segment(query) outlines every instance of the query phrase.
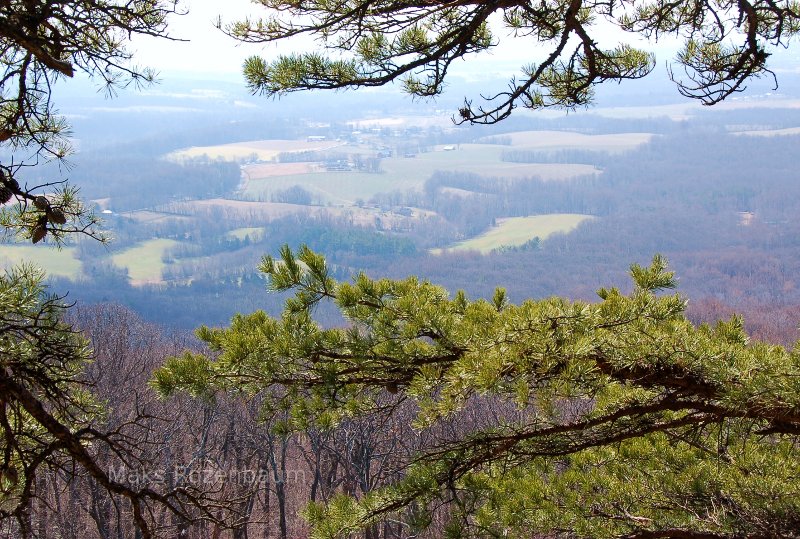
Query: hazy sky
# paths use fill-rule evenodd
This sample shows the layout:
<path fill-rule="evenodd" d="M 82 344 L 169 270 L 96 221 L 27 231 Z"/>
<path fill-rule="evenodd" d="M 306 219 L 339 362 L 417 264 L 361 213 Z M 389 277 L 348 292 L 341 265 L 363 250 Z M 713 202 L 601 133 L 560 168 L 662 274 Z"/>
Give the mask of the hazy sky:
<path fill-rule="evenodd" d="M 169 33 L 172 37 L 190 40 L 186 42 L 172 42 L 161 39 L 141 37 L 134 40 L 136 64 L 152 67 L 160 71 L 172 72 L 177 71 L 229 75 L 240 73 L 243 60 L 250 55 L 266 53 L 276 50 L 275 46 L 251 45 L 240 44 L 225 35 L 214 27 L 214 21 L 221 16 L 224 21 L 232 21 L 250 14 L 263 13 L 263 8 L 254 5 L 248 0 L 226 0 L 222 2 L 206 0 L 193 0 L 185 2 L 188 15 L 174 16 L 169 20 Z"/>
<path fill-rule="evenodd" d="M 244 59 L 254 54 L 269 58 L 278 54 L 313 48 L 314 42 L 305 36 L 276 44 L 242 44 L 226 36 L 214 27 L 214 21 L 221 16 L 224 23 L 250 16 L 257 17 L 265 13 L 265 8 L 253 4 L 248 0 L 226 0 L 223 8 L 220 2 L 207 0 L 193 0 L 187 3 L 188 14 L 171 18 L 169 22 L 170 36 L 189 40 L 186 42 L 174 42 L 152 38 L 138 38 L 134 41 L 136 64 L 152 67 L 162 72 L 182 72 L 215 74 L 226 78 L 240 73 Z M 531 48 L 519 46 L 524 40 L 514 40 L 504 37 L 498 50 L 476 56 L 456 67 L 484 74 L 496 72 L 516 72 L 523 63 L 531 60 L 526 53 Z"/>
<path fill-rule="evenodd" d="M 214 27 L 214 21 L 221 15 L 223 22 L 230 22 L 250 15 L 256 17 L 265 13 L 265 8 L 254 4 L 249 0 L 189 0 L 185 2 L 189 14 L 172 17 L 169 23 L 171 36 L 188 40 L 187 42 L 174 42 L 152 38 L 138 38 L 134 41 L 136 65 L 152 67 L 166 75 L 180 73 L 201 74 L 205 77 L 225 79 L 240 78 L 242 62 L 246 57 L 256 54 L 269 58 L 280 53 L 288 53 L 294 50 L 307 50 L 315 45 L 307 38 L 294 39 L 278 44 L 261 45 L 241 44 L 226 36 Z M 519 73 L 520 66 L 537 60 L 536 56 L 544 51 L 529 40 L 509 37 L 500 24 L 495 24 L 494 31 L 501 44 L 489 53 L 483 53 L 455 63 L 451 72 L 466 77 L 495 78 L 499 75 L 505 77 Z M 634 44 L 636 36 L 622 32 L 610 24 L 596 28 L 594 34 L 600 41 L 601 46 L 613 47 L 622 38 Z M 678 41 L 660 42 L 656 48 L 653 44 L 644 44 L 643 48 L 656 51 L 658 64 L 663 65 L 673 57 L 678 47 Z M 787 54 L 777 54 L 774 60 Z"/>
<path fill-rule="evenodd" d="M 227 0 L 223 3 L 210 0 L 191 0 L 185 4 L 189 12 L 185 15 L 172 17 L 169 24 L 171 36 L 190 40 L 186 42 L 169 42 L 162 39 L 146 38 L 136 38 L 135 43 L 137 64 L 152 67 L 163 72 L 184 72 L 214 74 L 227 78 L 240 73 L 243 60 L 250 55 L 256 54 L 268 57 L 281 53 L 289 53 L 296 49 L 306 49 L 314 45 L 309 39 L 293 39 L 284 43 L 264 45 L 241 44 L 223 34 L 213 26 L 217 16 L 228 22 L 250 15 L 256 17 L 265 13 L 265 8 L 253 4 L 248 0 Z M 498 73 L 507 75 L 518 71 L 521 65 L 535 60 L 530 56 L 536 52 L 536 47 L 529 40 L 509 38 L 497 24 L 497 35 L 501 44 L 491 52 L 471 57 L 468 62 L 456 63 L 455 70 L 463 74 L 478 73 L 486 76 Z M 621 33 L 615 29 L 606 32 L 601 29 L 599 34 L 617 40 Z"/>

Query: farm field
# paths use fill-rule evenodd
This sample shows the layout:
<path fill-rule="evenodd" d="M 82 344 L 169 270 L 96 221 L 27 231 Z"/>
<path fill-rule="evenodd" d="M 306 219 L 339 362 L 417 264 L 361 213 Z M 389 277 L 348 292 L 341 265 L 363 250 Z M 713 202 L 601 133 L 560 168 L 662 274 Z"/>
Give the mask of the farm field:
<path fill-rule="evenodd" d="M 313 213 L 324 208 L 285 203 L 264 202 L 248 200 L 240 200 L 217 198 L 172 203 L 162 208 L 166 211 L 182 213 L 204 218 L 217 216 L 221 214 L 230 218 L 268 221 L 299 213 Z"/>
<path fill-rule="evenodd" d="M 242 167 L 242 172 L 244 181 L 248 181 L 252 179 L 266 178 L 278 176 L 283 176 L 317 172 L 322 169 L 316 163 L 304 162 L 296 163 L 263 163 L 247 165 Z"/>
<path fill-rule="evenodd" d="M 674 121 L 682 121 L 697 116 L 707 109 L 698 102 L 683 102 L 663 105 L 599 107 L 592 109 L 591 113 L 603 117 L 620 119 L 651 118 L 667 118 Z M 717 104 L 715 110 L 722 111 L 731 111 L 756 108 L 787 109 L 795 109 L 800 108 L 800 100 L 788 97 L 775 96 L 747 97 L 735 97 Z"/>
<path fill-rule="evenodd" d="M 221 215 L 255 225 L 291 215 L 302 214 L 308 216 L 332 216 L 346 219 L 353 224 L 359 226 L 376 226 L 379 221 L 383 227 L 391 227 L 399 225 L 405 221 L 433 215 L 431 211 L 413 208 L 410 215 L 401 215 L 372 206 L 359 207 L 355 206 L 311 206 L 283 203 L 248 201 L 225 199 L 209 199 L 169 204 L 170 211 L 177 211 L 203 218 Z M 263 230 L 258 227 L 245 227 L 236 230 Z M 241 232 L 232 231 L 236 236 Z"/>
<path fill-rule="evenodd" d="M 273 140 L 261 140 L 259 141 L 248 141 L 212 146 L 199 146 L 176 151 L 168 154 L 167 158 L 176 161 L 180 161 L 204 156 L 213 160 L 239 161 L 248 159 L 252 156 L 256 156 L 260 160 L 269 161 L 280 153 L 291 152 L 328 150 L 344 144 L 336 141 Z"/>
<path fill-rule="evenodd" d="M 800 135 L 800 127 L 794 127 L 792 128 L 777 129 L 757 130 L 738 131 L 731 133 L 736 135 L 769 137 L 776 136 L 785 136 Z"/>
<path fill-rule="evenodd" d="M 177 245 L 178 241 L 167 239 L 152 239 L 112 255 L 112 261 L 117 266 L 127 268 L 132 285 L 155 284 L 163 282 L 162 271 L 165 265 L 162 258 L 166 250 Z"/>
<path fill-rule="evenodd" d="M 589 135 L 575 132 L 563 131 L 522 131 L 505 134 L 500 137 L 504 138 L 509 137 L 511 141 L 511 148 L 521 150 L 562 150 L 567 149 L 597 151 L 611 153 L 618 153 L 633 149 L 650 141 L 654 135 L 650 133 L 630 133 Z"/>
<path fill-rule="evenodd" d="M 576 214 L 548 214 L 524 217 L 514 217 L 497 220 L 497 226 L 492 228 L 482 235 L 455 244 L 445 249 L 434 249 L 431 254 L 441 254 L 444 250 L 453 251 L 478 251 L 485 254 L 504 246 L 510 247 L 519 246 L 536 237 L 543 240 L 555 233 L 567 233 L 572 231 L 581 223 L 594 217 L 590 215 Z"/>
<path fill-rule="evenodd" d="M 476 174 L 487 177 L 508 178 L 538 177 L 545 180 L 560 181 L 579 176 L 600 174 L 600 170 L 593 166 L 581 164 L 543 163 L 511 163 L 500 160 L 503 153 L 512 147 L 489 144 L 461 144 L 451 151 L 443 151 L 441 147 L 435 151 L 417 154 L 414 158 L 394 157 L 381 159 L 381 173 L 371 173 L 356 171 L 324 171 L 295 174 L 259 176 L 260 165 L 243 167 L 248 180 L 239 195 L 251 200 L 268 200 L 273 193 L 298 185 L 307 190 L 321 202 L 337 204 L 352 205 L 359 199 L 366 200 L 379 193 L 421 189 L 427 179 L 436 171 L 450 171 Z"/>
<path fill-rule="evenodd" d="M 123 212 L 119 213 L 120 216 L 132 219 L 140 223 L 153 224 L 160 223 L 164 223 L 170 220 L 183 220 L 190 219 L 190 217 L 183 215 L 178 215 L 173 213 L 150 210 L 134 210 L 136 211 Z"/>
<path fill-rule="evenodd" d="M 489 144 L 460 144 L 451 151 L 437 151 L 421 154 L 414 158 L 392 158 L 383 160 L 382 167 L 388 176 L 394 176 L 396 181 L 405 178 L 414 178 L 413 183 L 420 187 L 434 171 L 450 171 L 472 173 L 487 177 L 512 178 L 538 177 L 547 181 L 561 181 L 577 176 L 599 174 L 600 170 L 590 165 L 562 163 L 515 163 L 502 161 L 502 155 L 512 147 Z"/>
<path fill-rule="evenodd" d="M 64 247 L 60 250 L 50 246 L 14 245 L 0 245 L 0 267 L 5 269 L 24 262 L 33 264 L 45 270 L 48 275 L 68 278 L 75 280 L 81 275 L 81 262 L 75 257 L 76 247 Z"/>

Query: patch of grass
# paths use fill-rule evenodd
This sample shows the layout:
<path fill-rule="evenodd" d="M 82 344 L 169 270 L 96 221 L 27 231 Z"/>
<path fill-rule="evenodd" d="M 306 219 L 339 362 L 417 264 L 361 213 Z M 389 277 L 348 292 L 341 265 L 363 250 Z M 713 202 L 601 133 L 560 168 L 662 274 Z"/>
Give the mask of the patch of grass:
<path fill-rule="evenodd" d="M 81 262 L 76 257 L 76 247 L 64 247 L 60 250 L 48 246 L 18 245 L 0 245 L 0 266 L 7 268 L 24 262 L 31 263 L 45 270 L 48 275 L 76 279 L 80 276 L 81 268 Z"/>
<path fill-rule="evenodd" d="M 145 284 L 155 284 L 163 282 L 162 271 L 165 265 L 162 258 L 166 250 L 178 245 L 178 241 L 167 239 L 152 239 L 112 255 L 113 263 L 117 266 L 127 268 L 132 284 L 136 285 Z"/>
<path fill-rule="evenodd" d="M 481 235 L 455 244 L 445 249 L 452 251 L 478 251 L 485 254 L 504 246 L 512 247 L 519 246 L 536 237 L 543 240 L 555 233 L 567 233 L 572 231 L 582 222 L 595 217 L 581 214 L 547 214 L 534 216 L 497 219 L 497 225 Z M 432 250 L 432 254 L 441 254 L 443 249 Z"/>

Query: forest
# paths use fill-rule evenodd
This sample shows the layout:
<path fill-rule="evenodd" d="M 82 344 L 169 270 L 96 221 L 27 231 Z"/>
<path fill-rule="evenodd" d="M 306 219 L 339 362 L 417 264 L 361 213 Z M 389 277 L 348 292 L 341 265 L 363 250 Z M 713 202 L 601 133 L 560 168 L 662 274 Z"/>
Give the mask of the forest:
<path fill-rule="evenodd" d="M 569 1 L 384 3 L 273 2 L 262 18 L 217 23 L 217 30 L 240 43 L 267 44 L 305 34 L 317 40 L 319 51 L 248 57 L 241 85 L 196 79 L 167 81 L 156 92 L 157 73 L 134 63 L 136 37 L 172 40 L 167 22 L 186 13 L 175 1 L 13 1 L 0 4 L 0 224 L 2 228 L 0 291 L 0 538 L 250 538 L 374 539 L 539 537 L 641 539 L 734 539 L 799 537 L 797 436 L 800 432 L 800 354 L 798 350 L 797 147 L 800 131 L 796 70 L 771 56 L 800 33 L 800 13 L 793 2 L 686 3 Z M 453 77 L 452 64 L 497 48 L 510 33 L 548 51 L 491 95 L 480 82 Z M 625 41 L 606 49 L 597 21 L 656 43 L 674 33 L 684 44 L 664 72 L 657 67 L 655 52 Z M 293 92 L 371 88 L 338 96 Z M 671 83 L 678 97 L 643 93 Z M 96 84 L 118 100 L 89 94 Z"/>

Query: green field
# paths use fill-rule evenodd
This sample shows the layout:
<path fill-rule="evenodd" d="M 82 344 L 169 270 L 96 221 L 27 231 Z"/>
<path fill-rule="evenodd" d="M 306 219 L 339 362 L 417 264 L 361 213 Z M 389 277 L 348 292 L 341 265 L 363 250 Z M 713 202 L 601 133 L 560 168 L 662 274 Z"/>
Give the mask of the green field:
<path fill-rule="evenodd" d="M 567 233 L 572 231 L 582 222 L 594 218 L 593 216 L 580 214 L 549 214 L 533 216 L 497 219 L 497 225 L 481 235 L 455 244 L 444 250 L 451 251 L 478 251 L 485 254 L 504 246 L 510 247 L 519 246 L 536 237 L 543 240 L 555 233 Z M 432 250 L 432 254 L 441 254 L 443 249 Z"/>
<path fill-rule="evenodd" d="M 79 277 L 82 263 L 75 257 L 76 247 L 65 247 L 60 250 L 48 246 L 18 245 L 0 245 L 0 266 L 7 268 L 24 262 L 31 263 L 45 270 L 48 275 L 75 279 Z"/>
<path fill-rule="evenodd" d="M 395 157 L 381 159 L 381 173 L 369 173 L 356 171 L 338 172 L 322 172 L 272 176 L 265 178 L 251 178 L 240 194 L 250 200 L 267 199 L 273 193 L 299 184 L 324 202 L 351 205 L 358 199 L 367 200 L 377 193 L 421 189 L 427 179 L 436 171 L 451 171 L 477 174 L 485 177 L 514 178 L 536 177 L 556 181 L 582 175 L 600 174 L 599 170 L 593 166 L 580 164 L 542 163 L 513 163 L 501 161 L 501 154 L 510 147 L 490 144 L 461 144 L 452 151 L 439 150 L 420 154 L 413 158 Z"/>
<path fill-rule="evenodd" d="M 127 268 L 132 284 L 136 285 L 143 284 L 156 284 L 162 282 L 162 271 L 165 265 L 162 259 L 164 252 L 168 249 L 178 245 L 178 241 L 167 239 L 152 239 L 112 255 L 113 263 L 117 266 Z"/>

